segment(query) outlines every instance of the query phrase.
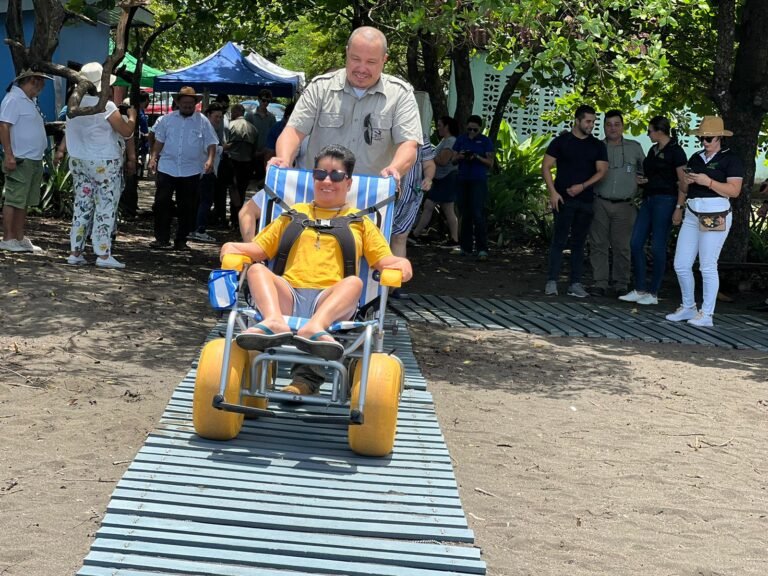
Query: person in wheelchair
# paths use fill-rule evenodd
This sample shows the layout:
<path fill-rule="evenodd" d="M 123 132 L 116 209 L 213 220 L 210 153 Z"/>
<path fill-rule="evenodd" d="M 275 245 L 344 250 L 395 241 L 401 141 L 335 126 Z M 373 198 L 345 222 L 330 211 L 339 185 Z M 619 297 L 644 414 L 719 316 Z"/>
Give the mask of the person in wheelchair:
<path fill-rule="evenodd" d="M 249 267 L 247 274 L 248 285 L 254 305 L 262 315 L 262 321 L 238 335 L 237 342 L 242 348 L 258 350 L 290 343 L 300 350 L 327 360 L 339 360 L 345 348 L 326 331 L 334 321 L 347 320 L 354 316 L 364 283 L 356 274 L 359 257 L 364 256 L 371 267 L 379 271 L 396 268 L 402 272 L 404 282 L 410 280 L 412 273 L 410 261 L 393 255 L 384 236 L 376 225 L 367 217 L 354 218 L 347 224 L 354 240 L 356 259 L 353 271 L 345 265 L 341 241 L 324 226 L 329 220 L 357 213 L 357 209 L 347 204 L 347 194 L 351 188 L 355 157 L 351 151 L 341 145 L 329 145 L 320 150 L 314 161 L 314 200 L 310 203 L 298 203 L 292 209 L 306 215 L 302 230 L 291 247 L 282 274 L 276 274 L 263 262 L 277 257 L 284 234 L 293 220 L 285 213 L 268 225 L 249 243 L 225 243 L 221 250 L 221 257 L 227 254 L 247 255 L 255 264 Z M 299 381 L 288 386 L 285 391 L 298 394 L 315 394 L 319 386 Z M 284 315 L 310 318 L 294 336 L 285 320 Z"/>

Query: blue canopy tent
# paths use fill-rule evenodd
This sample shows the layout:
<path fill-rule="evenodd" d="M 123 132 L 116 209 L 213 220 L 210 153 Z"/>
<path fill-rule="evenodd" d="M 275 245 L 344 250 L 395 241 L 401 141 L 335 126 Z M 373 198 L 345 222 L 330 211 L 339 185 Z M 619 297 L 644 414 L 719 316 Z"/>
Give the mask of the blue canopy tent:
<path fill-rule="evenodd" d="M 270 89 L 274 97 L 295 97 L 300 86 L 301 78 L 299 74 L 292 78 L 280 78 L 268 71 L 263 71 L 252 61 L 243 56 L 240 49 L 229 41 L 225 46 L 199 62 L 187 67 L 157 76 L 154 80 L 154 90 L 158 92 L 174 92 L 185 86 L 191 86 L 199 92 L 207 91 L 211 93 L 239 95 L 258 95 L 259 91 L 265 88 Z"/>

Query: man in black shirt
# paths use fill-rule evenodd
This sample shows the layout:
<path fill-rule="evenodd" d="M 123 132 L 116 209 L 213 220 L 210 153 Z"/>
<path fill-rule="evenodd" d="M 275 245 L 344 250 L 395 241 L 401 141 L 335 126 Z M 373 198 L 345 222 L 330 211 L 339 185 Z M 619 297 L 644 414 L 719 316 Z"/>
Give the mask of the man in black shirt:
<path fill-rule="evenodd" d="M 584 255 L 584 246 L 593 216 L 593 185 L 604 177 L 609 168 L 606 145 L 592 135 L 597 113 L 591 106 L 581 105 L 576 109 L 574 125 L 571 130 L 555 138 L 548 147 L 542 162 L 542 173 L 550 195 L 550 205 L 554 212 L 554 228 L 549 257 L 548 274 L 545 295 L 557 295 L 557 280 L 559 276 L 563 251 L 570 235 L 571 258 L 570 282 L 567 295 L 581 298 L 589 296 L 581 283 Z M 552 169 L 557 166 L 556 179 L 552 175 Z"/>

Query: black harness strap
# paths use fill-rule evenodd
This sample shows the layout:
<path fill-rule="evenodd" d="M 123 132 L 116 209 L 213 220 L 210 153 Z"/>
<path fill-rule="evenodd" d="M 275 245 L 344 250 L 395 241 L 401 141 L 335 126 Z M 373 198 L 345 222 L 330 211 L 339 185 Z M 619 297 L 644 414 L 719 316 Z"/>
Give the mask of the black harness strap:
<path fill-rule="evenodd" d="M 312 220 L 306 215 L 291 208 L 270 188 L 265 185 L 265 191 L 270 198 L 280 205 L 283 210 L 281 217 L 287 217 L 291 220 L 282 235 L 275 258 L 272 271 L 277 275 L 283 275 L 286 266 L 289 253 L 298 238 L 306 228 L 310 228 L 321 234 L 327 234 L 333 236 L 338 242 L 341 249 L 344 269 L 344 277 L 357 276 L 357 256 L 354 237 L 349 226 L 354 222 L 361 222 L 366 215 L 376 212 L 377 218 L 377 226 L 381 226 L 382 217 L 378 209 L 394 201 L 394 197 L 390 196 L 372 206 L 349 215 L 328 219 Z"/>

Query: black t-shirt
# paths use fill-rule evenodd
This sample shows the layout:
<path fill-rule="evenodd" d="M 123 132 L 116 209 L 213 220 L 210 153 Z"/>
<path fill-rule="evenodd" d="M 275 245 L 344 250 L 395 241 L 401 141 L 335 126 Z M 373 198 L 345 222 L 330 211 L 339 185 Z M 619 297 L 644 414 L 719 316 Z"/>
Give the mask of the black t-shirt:
<path fill-rule="evenodd" d="M 556 159 L 556 177 L 554 183 L 556 191 L 563 197 L 564 201 L 579 200 L 592 203 L 594 197 L 593 187 L 589 187 L 573 198 L 565 190 L 572 185 L 581 184 L 590 179 L 596 172 L 596 161 L 608 161 L 607 150 L 605 143 L 590 135 L 583 139 L 576 137 L 571 131 L 555 138 L 548 146 L 546 154 Z"/>
<path fill-rule="evenodd" d="M 676 169 L 687 164 L 687 158 L 683 149 L 676 141 L 671 140 L 662 150 L 657 143 L 651 148 L 643 163 L 644 175 L 648 180 L 644 187 L 644 196 L 665 195 L 677 196 L 678 190 L 678 180 Z"/>
<path fill-rule="evenodd" d="M 741 160 L 729 149 L 723 149 L 717 153 L 706 165 L 701 155 L 703 151 L 699 151 L 693 154 L 689 160 L 688 165 L 692 173 L 703 173 L 713 180 L 719 182 L 725 183 L 728 178 L 743 178 L 744 174 Z M 723 197 L 705 186 L 693 183 L 695 184 L 689 184 L 687 198 L 704 198 Z"/>

